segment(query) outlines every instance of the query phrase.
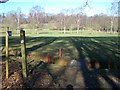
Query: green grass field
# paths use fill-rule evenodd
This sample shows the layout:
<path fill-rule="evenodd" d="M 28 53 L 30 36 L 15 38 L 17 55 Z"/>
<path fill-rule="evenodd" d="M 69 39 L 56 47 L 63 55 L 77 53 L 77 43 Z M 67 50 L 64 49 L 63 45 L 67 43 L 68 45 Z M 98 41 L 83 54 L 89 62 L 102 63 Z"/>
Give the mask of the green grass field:
<path fill-rule="evenodd" d="M 62 48 L 63 52 L 63 58 L 69 59 L 70 60 L 76 58 L 81 58 L 86 59 L 90 61 L 94 61 L 107 62 L 116 62 L 120 60 L 120 51 L 118 48 L 120 45 L 119 41 L 120 37 L 119 38 L 118 33 L 108 33 L 104 32 L 86 31 L 81 31 L 77 34 L 74 30 L 73 35 L 70 31 L 65 34 L 64 34 L 60 32 L 47 30 L 48 31 L 41 31 L 38 33 L 33 33 L 33 31 L 31 31 L 31 35 L 29 30 L 27 31 L 26 29 L 26 42 L 27 52 L 28 54 L 32 52 L 36 52 L 40 54 L 41 56 L 46 57 L 48 52 L 50 52 L 52 58 L 58 59 L 59 57 L 59 48 Z M 19 34 L 15 33 L 15 31 L 13 31 L 13 35 L 10 37 L 9 38 L 9 45 L 10 49 L 19 50 L 20 52 L 20 39 Z M 0 43 L 2 43 L 2 47 L 5 47 L 5 32 L 3 32 L 2 37 L 2 39 Z M 3 56 L 5 54 L 4 52 Z"/>
<path fill-rule="evenodd" d="M 84 85 L 87 87 L 105 87 L 105 89 L 108 84 L 113 88 L 117 88 L 114 86 L 119 86 L 120 74 L 118 70 L 120 70 L 120 65 L 119 67 L 120 61 L 120 44 L 119 39 L 120 41 L 120 37 L 117 33 L 113 33 L 95 32 L 91 31 L 85 32 L 87 31 L 80 31 L 77 35 L 75 31 L 72 33 L 68 32 L 64 34 L 60 32 L 52 31 L 44 31 L 37 33 L 33 33 L 31 30 L 31 33 L 26 31 L 26 45 L 27 55 L 28 69 L 29 73 L 30 81 L 28 84 L 29 85 L 33 86 L 37 80 L 37 79 L 33 81 L 34 77 L 39 77 L 41 76 L 37 73 L 46 73 L 50 72 L 52 77 L 54 77 L 53 79 L 57 84 L 61 85 L 65 82 L 64 80 L 67 80 L 70 73 L 72 73 L 75 71 L 80 73 L 75 73 L 69 77 L 76 77 L 79 82 L 77 82 L 81 85 L 82 78 L 84 78 Z M 10 59 L 9 57 L 10 67 L 10 73 L 12 73 L 19 69 L 21 69 L 21 64 L 20 62 L 22 61 L 20 56 L 10 55 L 17 53 L 13 51 L 20 51 L 21 46 L 20 41 L 20 35 L 15 32 L 13 32 L 13 36 L 9 37 L 9 51 Z M 2 33 L 0 42 L 2 45 L 2 58 L 4 67 L 4 74 L 5 72 L 5 62 L 4 64 L 5 56 L 5 32 Z M 70 62 L 74 59 L 77 59 L 78 63 L 80 63 L 79 70 L 75 68 L 69 69 L 69 63 L 68 66 L 62 66 L 59 64 L 65 64 L 66 62 Z M 49 54 L 50 52 L 51 64 L 46 64 L 42 66 L 40 65 L 41 63 L 41 59 L 43 59 L 43 62 L 47 57 L 48 52 Z M 62 59 L 59 59 L 59 48 L 63 48 L 62 49 L 63 54 Z M 59 81 L 62 77 L 63 79 L 63 83 L 60 83 Z M 67 71 L 67 78 L 66 75 L 66 71 L 70 70 L 69 74 Z M 54 61 L 59 62 L 53 64 Z M 116 82 L 111 80 L 116 80 Z M 13 62 L 15 63 L 13 65 L 12 61 Z M 5 79 L 5 75 L 3 75 L 4 77 Z M 112 78 L 109 76 L 113 76 Z M 102 79 L 100 78 L 98 77 L 102 77 Z M 107 80 L 106 81 L 106 82 L 103 81 Z M 36 73 L 35 75 L 33 74 Z M 83 74 L 78 74 L 81 73 Z"/>
<path fill-rule="evenodd" d="M 31 34 L 26 31 L 26 43 L 27 51 L 28 53 L 33 52 L 37 52 L 44 56 L 48 54 L 46 53 L 50 52 L 51 55 L 57 58 L 58 58 L 59 54 L 58 52 L 60 47 L 61 48 L 63 49 L 63 57 L 71 59 L 78 57 L 83 58 L 88 58 L 93 61 L 115 61 L 120 60 L 120 50 L 117 48 L 120 47 L 119 40 L 120 37 L 119 37 L 117 33 L 109 33 L 99 32 L 101 33 L 89 31 L 88 32 L 84 31 L 80 31 L 79 34 L 76 34 L 74 31 L 73 34 L 70 34 L 70 32 L 68 32 L 65 34 L 60 33 L 53 31 L 55 32 L 43 32 L 36 34 L 38 33 L 33 33 Z M 14 31 L 12 37 L 9 37 L 9 47 L 14 49 L 16 50 L 20 50 L 20 38 L 18 33 L 17 35 Z M 5 47 L 5 38 L 3 33 L 2 36 L 2 42 L 1 42 L 3 47 Z"/>
<path fill-rule="evenodd" d="M 28 36 L 32 37 L 30 36 L 35 37 L 68 37 L 72 36 L 79 37 L 101 37 L 114 36 L 118 36 L 118 33 L 103 32 L 99 32 L 89 29 L 91 30 L 79 30 L 79 32 L 78 34 L 76 30 L 72 30 L 66 31 L 65 35 L 63 32 L 64 31 L 52 30 L 47 29 L 39 30 L 34 29 L 36 30 L 28 29 L 24 29 L 26 32 L 26 36 Z M 13 37 L 14 36 L 19 36 L 19 31 L 15 30 L 12 30 Z M 5 31 L 7 30 L 2 30 L 1 32 L 1 36 L 5 36 Z"/>

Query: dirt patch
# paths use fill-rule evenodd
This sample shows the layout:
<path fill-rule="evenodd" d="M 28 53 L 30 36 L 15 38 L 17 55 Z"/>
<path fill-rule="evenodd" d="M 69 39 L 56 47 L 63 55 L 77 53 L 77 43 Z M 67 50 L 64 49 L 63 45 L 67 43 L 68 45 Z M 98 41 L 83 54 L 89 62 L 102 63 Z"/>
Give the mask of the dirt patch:
<path fill-rule="evenodd" d="M 50 87 L 53 82 L 52 83 L 53 80 L 50 74 L 46 73 L 42 73 L 42 75 L 41 73 L 39 77 L 38 75 L 37 81 L 36 79 L 35 83 L 33 87 L 36 88 L 46 88 Z"/>
<path fill-rule="evenodd" d="M 5 76 L 6 76 L 6 70 L 5 63 L 3 64 L 2 62 L 2 89 L 7 90 L 5 89 L 19 88 L 23 88 L 23 80 L 21 72 L 21 66 L 20 62 L 11 60 L 9 62 L 9 77 L 7 80 Z"/>
<path fill-rule="evenodd" d="M 38 63 L 35 62 L 29 63 L 30 67 L 28 65 L 28 71 L 32 70 L 31 73 L 29 72 L 27 80 L 23 79 L 22 74 L 21 67 L 21 62 L 16 61 L 14 60 L 10 60 L 9 66 L 10 68 L 10 73 L 9 78 L 7 81 L 5 78 L 5 64 L 2 65 L 2 72 L 3 70 L 2 77 L 3 77 L 2 80 L 3 88 L 1 89 L 7 90 L 5 89 L 20 88 L 55 88 L 66 88 L 70 83 L 73 87 L 74 88 L 86 88 L 86 86 L 89 87 L 95 87 L 99 86 L 95 83 L 97 83 L 97 81 L 96 77 L 101 75 L 103 78 L 103 72 L 100 72 L 101 65 L 103 65 L 105 68 L 109 65 L 107 63 L 107 66 L 105 65 L 106 63 L 102 64 L 99 62 L 88 63 L 91 65 L 93 65 L 92 68 L 93 66 L 95 70 L 90 71 L 90 70 L 85 69 L 86 65 L 86 63 L 84 63 L 84 60 L 70 60 L 68 63 L 68 60 L 64 59 L 60 59 L 56 60 L 55 64 L 48 64 L 44 62 L 40 63 L 42 61 L 37 61 Z M 105 74 L 106 76 L 109 74 L 104 72 L 104 76 Z M 117 79 L 113 81 L 116 82 Z M 88 81 L 85 81 L 86 80 Z"/>
<path fill-rule="evenodd" d="M 24 84 L 23 86 L 23 81 L 22 76 L 20 72 L 14 72 L 6 81 L 6 78 L 3 82 L 2 80 L 2 89 L 6 89 L 5 90 L 7 89 L 18 88 L 23 88 Z"/>
<path fill-rule="evenodd" d="M 10 62 L 9 60 L 9 76 L 15 72 L 21 71 L 21 63 L 20 62 L 11 60 Z M 3 64 L 2 62 L 2 79 L 4 80 L 5 79 L 5 75 L 6 71 L 5 72 L 6 68 L 5 63 Z"/>
<path fill-rule="evenodd" d="M 10 61 L 9 64 L 9 78 L 7 79 L 5 78 L 6 74 L 5 76 L 6 71 L 5 73 L 6 67 L 5 69 L 5 64 L 2 65 L 2 72 L 3 70 L 2 75 L 2 86 L 3 86 L 2 88 L 3 90 L 15 88 L 28 88 L 26 87 L 30 88 L 34 88 L 32 87 L 37 88 L 44 88 L 42 87 L 46 88 L 51 86 L 52 83 L 53 85 L 53 80 L 51 75 L 46 71 L 41 71 L 43 72 L 38 71 L 39 69 L 39 67 L 35 69 L 31 74 L 30 72 L 27 79 L 23 79 L 22 74 L 21 67 L 21 63 L 16 61 Z M 29 67 L 28 69 L 30 69 Z"/>
<path fill-rule="evenodd" d="M 54 64 L 52 64 L 48 66 L 49 73 L 53 76 L 53 78 L 59 77 L 61 75 L 65 68 L 65 66 Z"/>

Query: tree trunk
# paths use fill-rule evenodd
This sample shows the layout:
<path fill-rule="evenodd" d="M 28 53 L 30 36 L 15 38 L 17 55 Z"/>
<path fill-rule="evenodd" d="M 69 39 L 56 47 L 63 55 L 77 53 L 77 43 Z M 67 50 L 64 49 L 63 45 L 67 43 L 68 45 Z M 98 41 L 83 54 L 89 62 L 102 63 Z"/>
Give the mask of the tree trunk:
<path fill-rule="evenodd" d="M 111 17 L 111 34 L 113 30 L 113 22 Z"/>
<path fill-rule="evenodd" d="M 77 24 L 77 35 L 79 31 L 79 19 L 78 17 Z"/>
<path fill-rule="evenodd" d="M 79 32 L 79 23 L 77 29 L 77 35 Z"/>
<path fill-rule="evenodd" d="M 64 35 L 66 32 L 66 27 L 64 25 Z"/>

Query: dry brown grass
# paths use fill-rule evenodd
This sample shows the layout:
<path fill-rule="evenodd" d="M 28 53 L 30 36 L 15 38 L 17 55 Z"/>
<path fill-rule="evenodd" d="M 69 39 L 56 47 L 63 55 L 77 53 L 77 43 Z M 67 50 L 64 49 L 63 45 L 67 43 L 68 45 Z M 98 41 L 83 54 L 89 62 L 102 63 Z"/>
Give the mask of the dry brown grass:
<path fill-rule="evenodd" d="M 38 52 L 33 52 L 27 55 L 28 60 L 40 61 L 47 62 L 48 62 L 48 58 L 46 53 L 46 55 L 42 55 Z M 54 63 L 55 60 L 54 55 L 50 55 L 50 63 Z"/>
<path fill-rule="evenodd" d="M 55 61 L 55 65 L 56 64 L 63 66 L 67 66 L 68 62 L 69 64 L 68 60 L 64 59 L 59 59 Z"/>

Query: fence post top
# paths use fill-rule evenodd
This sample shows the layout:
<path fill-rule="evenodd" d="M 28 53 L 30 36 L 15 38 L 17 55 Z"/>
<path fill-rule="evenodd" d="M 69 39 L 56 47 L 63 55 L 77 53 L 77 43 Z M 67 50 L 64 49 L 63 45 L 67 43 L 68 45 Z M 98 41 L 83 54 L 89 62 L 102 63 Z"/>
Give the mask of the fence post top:
<path fill-rule="evenodd" d="M 20 28 L 20 36 L 23 36 L 21 37 L 25 36 L 25 31 L 23 29 L 25 28 Z"/>
<path fill-rule="evenodd" d="M 9 27 L 7 27 L 7 30 L 9 30 Z"/>
<path fill-rule="evenodd" d="M 21 28 L 19 29 L 23 31 L 24 28 Z"/>

